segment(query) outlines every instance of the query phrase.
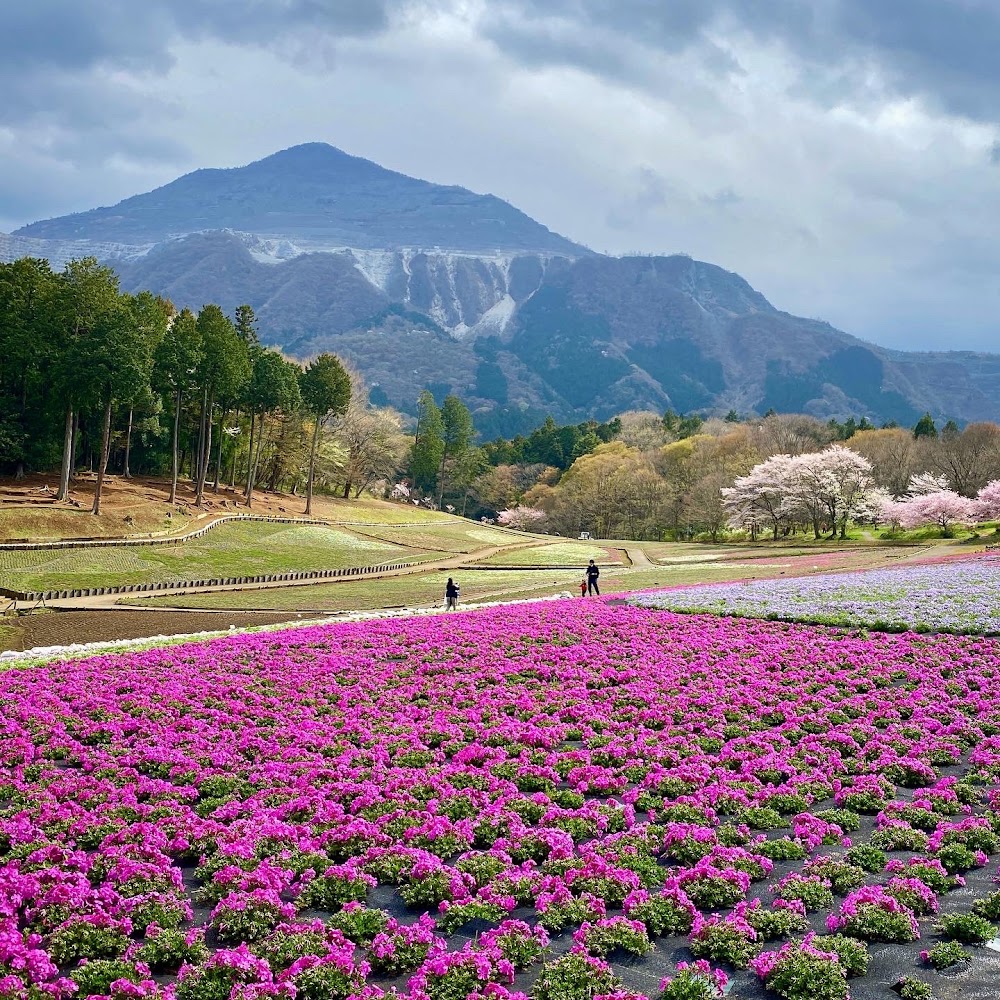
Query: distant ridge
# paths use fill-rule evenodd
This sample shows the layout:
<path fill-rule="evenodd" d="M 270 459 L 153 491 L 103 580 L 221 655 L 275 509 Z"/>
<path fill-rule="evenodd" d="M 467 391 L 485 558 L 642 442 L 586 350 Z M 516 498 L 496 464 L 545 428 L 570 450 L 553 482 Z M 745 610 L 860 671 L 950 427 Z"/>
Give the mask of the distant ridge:
<path fill-rule="evenodd" d="M 148 193 L 129 197 L 116 205 L 31 224 L 18 230 L 14 236 L 56 240 L 91 240 L 102 243 L 149 244 L 199 231 L 224 229 L 294 240 L 321 248 L 395 249 L 402 247 L 473 253 L 518 252 L 580 256 L 590 251 L 549 230 L 503 200 L 455 186 L 443 186 L 403 175 L 324 143 L 308 143 L 287 149 L 242 167 L 197 170 Z"/>

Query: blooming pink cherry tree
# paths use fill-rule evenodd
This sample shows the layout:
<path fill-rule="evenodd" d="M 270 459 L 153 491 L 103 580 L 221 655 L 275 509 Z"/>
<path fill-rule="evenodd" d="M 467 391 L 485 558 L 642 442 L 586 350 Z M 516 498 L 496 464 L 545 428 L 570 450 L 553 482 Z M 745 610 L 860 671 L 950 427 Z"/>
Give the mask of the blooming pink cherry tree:
<path fill-rule="evenodd" d="M 509 527 L 521 531 L 526 531 L 537 524 L 546 517 L 545 512 L 536 508 L 519 506 L 498 512 L 497 523 L 505 527 Z"/>
<path fill-rule="evenodd" d="M 981 520 L 1000 520 L 1000 480 L 993 480 L 985 485 L 980 491 L 973 503 L 976 517 Z"/>
<path fill-rule="evenodd" d="M 970 520 L 976 516 L 976 506 L 974 502 L 950 490 L 945 489 L 912 496 L 897 505 L 899 522 L 904 529 L 911 529 L 932 524 L 940 527 L 945 537 L 951 537 L 953 525 Z"/>

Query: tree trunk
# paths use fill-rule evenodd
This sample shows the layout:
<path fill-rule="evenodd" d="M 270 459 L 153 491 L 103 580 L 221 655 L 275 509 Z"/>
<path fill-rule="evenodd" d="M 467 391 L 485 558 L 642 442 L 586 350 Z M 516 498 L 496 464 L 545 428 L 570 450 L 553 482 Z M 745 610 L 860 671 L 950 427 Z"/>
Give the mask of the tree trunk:
<path fill-rule="evenodd" d="M 224 407 L 220 407 L 220 414 L 218 430 L 218 435 L 217 454 L 214 477 L 213 492 L 217 494 L 219 491 L 223 453 L 223 445 L 224 427 L 225 411 Z"/>
<path fill-rule="evenodd" d="M 208 396 L 208 387 L 204 386 L 199 423 L 197 448 L 193 456 L 192 477 L 195 489 L 195 506 L 202 507 L 202 494 L 203 470 L 205 465 L 206 447 L 206 431 Z"/>
<path fill-rule="evenodd" d="M 74 411 L 73 416 L 73 421 L 71 445 L 70 466 L 69 475 L 71 479 L 75 478 L 77 463 L 77 455 L 80 430 L 80 416 L 78 411 Z"/>
<path fill-rule="evenodd" d="M 235 488 L 236 473 L 239 448 L 239 442 L 234 438 L 234 443 L 230 470 L 229 485 L 231 489 Z M 239 423 L 240 411 L 237 409 L 236 414 L 237 426 Z"/>
<path fill-rule="evenodd" d="M 202 432 L 203 439 L 201 443 L 200 458 L 197 474 L 196 505 L 202 507 L 205 483 L 207 479 L 211 456 L 213 422 L 211 416 L 214 405 L 214 392 L 203 399 Z"/>
<path fill-rule="evenodd" d="M 176 501 L 177 485 L 179 469 L 179 423 L 182 394 L 178 387 L 175 398 L 174 423 L 172 441 L 172 476 L 169 502 L 173 505 Z"/>
<path fill-rule="evenodd" d="M 131 478 L 129 461 L 130 459 L 130 448 L 133 425 L 134 407 L 130 405 L 128 413 L 127 430 L 126 436 L 123 475 L 126 480 Z"/>
<path fill-rule="evenodd" d="M 247 463 L 247 474 L 245 496 L 245 501 L 248 508 L 251 504 L 252 498 L 252 480 L 254 468 L 254 451 L 256 423 L 255 419 L 256 415 L 252 411 L 251 417 L 248 454 Z"/>
<path fill-rule="evenodd" d="M 67 499 L 70 474 L 73 443 L 73 434 L 74 412 L 72 402 L 67 406 L 64 429 L 64 443 L 59 488 L 56 499 L 62 501 Z"/>
<path fill-rule="evenodd" d="M 103 485 L 110 452 L 110 434 L 112 411 L 112 401 L 109 393 L 105 409 L 102 432 L 100 455 L 98 464 L 97 477 L 92 513 L 97 516 L 100 512 L 100 507 Z"/>
<path fill-rule="evenodd" d="M 305 510 L 305 515 L 310 516 L 312 513 L 312 503 L 314 483 L 315 462 L 320 426 L 320 421 L 317 415 L 314 427 L 314 432 L 312 438 L 308 473 L 306 505 Z"/>

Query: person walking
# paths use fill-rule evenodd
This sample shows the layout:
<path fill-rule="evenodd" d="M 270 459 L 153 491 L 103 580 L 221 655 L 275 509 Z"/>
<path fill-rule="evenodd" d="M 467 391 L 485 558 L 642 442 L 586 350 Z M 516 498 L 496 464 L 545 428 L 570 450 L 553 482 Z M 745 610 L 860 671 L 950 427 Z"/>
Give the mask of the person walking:
<path fill-rule="evenodd" d="M 446 602 L 446 611 L 457 610 L 460 591 L 459 586 L 450 576 L 447 581 L 445 592 Z"/>
<path fill-rule="evenodd" d="M 588 594 L 595 594 L 600 596 L 600 592 L 598 584 L 598 580 L 600 573 L 599 567 L 595 563 L 592 558 L 586 570 L 586 577 Z"/>
<path fill-rule="evenodd" d="M 581 597 L 586 597 L 587 593 L 588 582 L 586 576 L 581 580 L 580 587 L 580 593 Z"/>

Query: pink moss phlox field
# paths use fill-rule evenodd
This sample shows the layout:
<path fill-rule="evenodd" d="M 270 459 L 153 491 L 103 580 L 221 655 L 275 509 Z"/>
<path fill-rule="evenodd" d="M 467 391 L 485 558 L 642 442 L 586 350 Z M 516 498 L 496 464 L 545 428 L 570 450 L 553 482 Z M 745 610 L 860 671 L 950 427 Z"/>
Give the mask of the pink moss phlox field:
<path fill-rule="evenodd" d="M 393 990 L 418 1000 L 455 996 L 521 997 L 546 961 L 550 936 L 562 935 L 561 960 L 590 959 L 603 995 L 635 996 L 606 970 L 620 946 L 655 956 L 727 929 L 740 931 L 755 951 L 751 970 L 766 981 L 781 954 L 830 955 L 819 945 L 766 942 L 747 921 L 816 911 L 802 900 L 826 896 L 816 924 L 839 930 L 873 910 L 902 916 L 915 935 L 966 873 L 996 851 L 990 818 L 1000 796 L 993 787 L 1000 768 L 1000 645 L 989 638 L 882 634 L 859 636 L 800 626 L 566 601 L 426 618 L 309 628 L 7 671 L 0 700 L 0 1000 L 67 998 L 106 965 L 118 978 L 108 995 L 180 999 L 323 996 L 375 1000 Z M 852 808 L 873 818 L 864 836 L 916 838 L 916 847 L 828 900 L 857 825 L 844 829 Z M 703 960 L 679 970 L 698 970 L 721 988 L 726 978 Z"/>

